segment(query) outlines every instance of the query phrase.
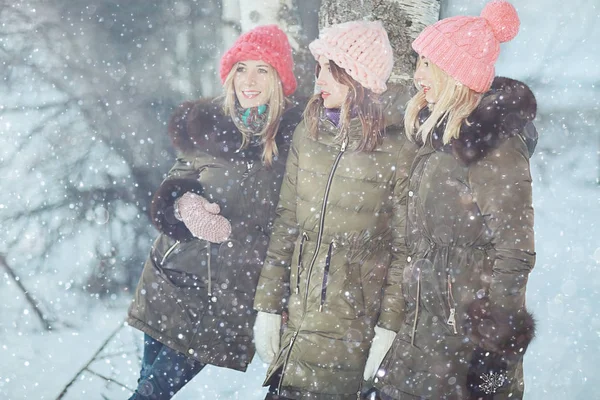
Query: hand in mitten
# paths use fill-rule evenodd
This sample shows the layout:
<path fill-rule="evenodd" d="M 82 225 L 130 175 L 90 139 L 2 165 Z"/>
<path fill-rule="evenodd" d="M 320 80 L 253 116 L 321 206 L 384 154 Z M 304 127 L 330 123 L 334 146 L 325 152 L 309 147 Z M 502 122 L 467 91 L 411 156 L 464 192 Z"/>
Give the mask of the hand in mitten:
<path fill-rule="evenodd" d="M 175 216 L 183 222 L 192 234 L 195 237 L 206 240 L 213 243 L 220 243 L 226 240 L 231 233 L 231 225 L 228 220 L 219 214 L 220 210 L 219 204 L 211 203 L 203 197 L 191 192 L 187 192 L 177 199 Z"/>
<path fill-rule="evenodd" d="M 507 375 L 507 363 L 504 357 L 498 353 L 485 350 L 478 346 L 473 353 L 471 358 L 467 375 L 467 388 L 471 395 L 471 399 L 491 399 L 493 395 L 509 385 L 509 379 Z"/>
<path fill-rule="evenodd" d="M 524 309 L 513 310 L 493 304 L 489 298 L 485 297 L 476 300 L 469 305 L 465 321 L 465 332 L 469 338 L 476 346 L 471 358 L 467 378 L 467 387 L 473 399 L 491 399 L 495 393 L 510 385 L 507 371 L 521 359 L 534 336 L 535 330 L 535 322 L 532 315 Z"/>
<path fill-rule="evenodd" d="M 365 367 L 363 376 L 365 381 L 372 379 L 376 374 L 380 365 L 395 339 L 396 333 L 393 331 L 376 326 L 375 329 L 375 335 L 370 349 L 368 358 Z"/>
<path fill-rule="evenodd" d="M 279 350 L 280 338 L 280 331 L 282 320 L 281 315 L 262 312 L 258 312 L 253 330 L 256 350 L 262 361 L 270 364 Z"/>

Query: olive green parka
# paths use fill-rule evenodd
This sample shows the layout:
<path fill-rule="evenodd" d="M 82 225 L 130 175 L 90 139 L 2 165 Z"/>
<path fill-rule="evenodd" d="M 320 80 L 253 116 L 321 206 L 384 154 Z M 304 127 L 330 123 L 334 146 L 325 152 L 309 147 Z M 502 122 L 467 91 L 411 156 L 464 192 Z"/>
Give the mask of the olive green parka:
<path fill-rule="evenodd" d="M 363 133 L 359 118 L 352 119 L 347 134 L 343 135 L 335 125 L 324 117 L 320 120 L 317 141 L 310 136 L 304 121 L 299 124 L 294 134 L 281 191 L 272 238 L 258 285 L 254 308 L 259 311 L 280 314 L 286 310 L 290 316 L 281 338 L 280 349 L 269 369 L 265 384 L 270 384 L 279 377 L 279 394 L 289 398 L 332 399 L 356 399 L 363 380 L 363 372 L 377 321 L 384 326 L 396 319 L 401 311 L 385 305 L 399 303 L 401 275 L 389 271 L 392 244 L 405 256 L 404 226 L 408 171 L 417 149 L 415 145 L 407 141 L 396 123 L 401 122 L 401 106 L 407 97 L 401 95 L 386 111 L 388 124 L 383 144 L 371 152 L 356 151 Z"/>
<path fill-rule="evenodd" d="M 476 393 L 483 393 L 485 399 L 521 399 L 523 394 L 522 355 L 533 335 L 533 321 L 525 309 L 525 293 L 528 276 L 535 263 L 531 175 L 528 162 L 538 137 L 531 122 L 536 115 L 536 101 L 528 87 L 519 81 L 497 77 L 478 107 L 461 128 L 460 137 L 443 146 L 441 141 L 443 126 L 436 130 L 429 141 L 421 146 L 410 172 L 407 226 L 408 258 L 397 262 L 404 264 L 403 287 L 405 311 L 392 327 L 398 334 L 375 379 L 377 389 L 394 399 L 473 399 Z"/>

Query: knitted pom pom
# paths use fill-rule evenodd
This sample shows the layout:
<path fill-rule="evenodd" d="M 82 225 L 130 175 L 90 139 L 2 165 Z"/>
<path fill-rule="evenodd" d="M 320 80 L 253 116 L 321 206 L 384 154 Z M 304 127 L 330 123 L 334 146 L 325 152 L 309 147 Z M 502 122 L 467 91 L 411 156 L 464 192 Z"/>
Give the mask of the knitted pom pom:
<path fill-rule="evenodd" d="M 497 40 L 501 42 L 506 42 L 512 40 L 518 33 L 520 22 L 518 15 L 514 7 L 508 2 L 500 0 L 495 0 L 488 3 L 481 12 L 481 17 L 487 20 L 491 27 Z"/>

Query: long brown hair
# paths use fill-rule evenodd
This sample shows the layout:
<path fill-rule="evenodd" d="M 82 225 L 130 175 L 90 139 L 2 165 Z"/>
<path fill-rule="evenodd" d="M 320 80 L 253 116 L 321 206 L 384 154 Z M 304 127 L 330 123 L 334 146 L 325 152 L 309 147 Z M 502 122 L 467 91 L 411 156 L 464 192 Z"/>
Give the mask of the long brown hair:
<path fill-rule="evenodd" d="M 340 124 L 340 138 L 347 133 L 353 113 L 355 111 L 362 125 L 362 139 L 357 148 L 358 151 L 364 151 L 369 152 L 374 150 L 382 144 L 385 130 L 383 110 L 379 95 L 364 87 L 350 76 L 344 69 L 337 65 L 333 60 L 328 60 L 333 78 L 339 83 L 349 87 L 348 94 L 341 107 Z M 311 97 L 304 112 L 304 119 L 308 127 L 309 133 L 312 138 L 318 139 L 318 129 L 322 111 L 324 107 L 322 96 L 318 93 Z M 318 78 L 321 66 L 317 64 L 316 73 Z"/>
<path fill-rule="evenodd" d="M 415 81 L 415 86 L 419 89 L 418 93 L 409 100 L 406 107 L 404 124 L 406 134 L 409 140 L 413 141 L 418 137 L 424 144 L 436 128 L 446 121 L 446 125 L 442 138 L 443 144 L 447 144 L 454 138 L 458 138 L 460 134 L 460 129 L 463 122 L 469 123 L 467 118 L 478 106 L 483 95 L 458 82 L 430 61 L 429 62 L 433 77 L 440 89 L 437 102 L 430 107 L 431 113 L 421 126 L 418 116 L 420 111 L 428 105 L 423 89 Z M 422 62 L 420 57 L 417 66 Z"/>
<path fill-rule="evenodd" d="M 238 129 L 242 135 L 242 143 L 239 150 L 246 148 L 251 140 L 252 136 L 259 136 L 263 145 L 262 160 L 266 166 L 271 166 L 274 157 L 278 155 L 278 150 L 275 139 L 278 132 L 281 119 L 290 101 L 285 98 L 282 85 L 281 80 L 276 70 L 269 65 L 271 73 L 269 75 L 271 92 L 268 103 L 268 109 L 267 120 L 262 130 L 256 133 L 251 132 L 239 119 L 236 113 L 236 102 L 237 100 L 233 83 L 233 79 L 239 63 L 236 63 L 231 69 L 224 84 L 223 110 L 225 114 L 230 116 Z"/>

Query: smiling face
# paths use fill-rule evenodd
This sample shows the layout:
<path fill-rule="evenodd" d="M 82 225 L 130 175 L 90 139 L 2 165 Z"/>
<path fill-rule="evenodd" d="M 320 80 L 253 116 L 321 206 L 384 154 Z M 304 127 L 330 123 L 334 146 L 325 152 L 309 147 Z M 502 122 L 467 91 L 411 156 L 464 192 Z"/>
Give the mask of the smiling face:
<path fill-rule="evenodd" d="M 269 64 L 261 60 L 248 60 L 239 62 L 234 66 L 235 70 L 233 80 L 233 84 L 236 96 L 240 105 L 244 108 L 256 107 L 268 103 L 271 97 L 272 87 L 271 83 L 275 72 Z"/>
<path fill-rule="evenodd" d="M 443 84 L 439 77 L 439 74 L 436 74 L 434 70 L 434 66 L 427 57 L 419 56 L 419 60 L 414 75 L 414 80 L 418 88 L 423 91 L 426 101 L 431 104 L 435 104 L 438 100 Z"/>
<path fill-rule="evenodd" d="M 317 80 L 316 82 L 324 102 L 324 108 L 340 108 L 345 100 L 349 91 L 349 87 L 336 81 L 332 74 L 328 59 L 321 55 L 318 60 L 317 73 Z"/>

